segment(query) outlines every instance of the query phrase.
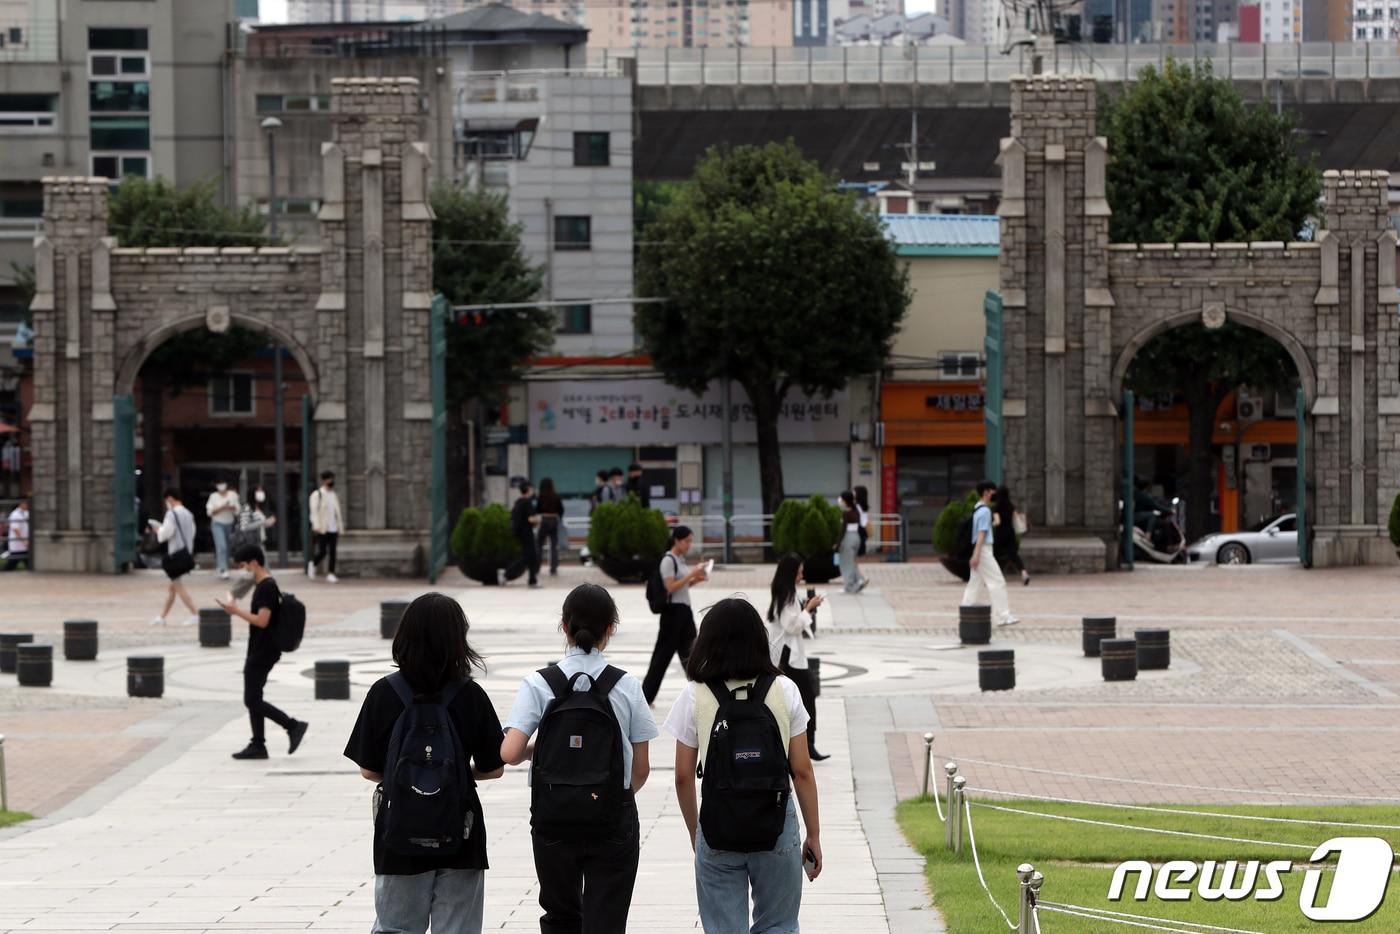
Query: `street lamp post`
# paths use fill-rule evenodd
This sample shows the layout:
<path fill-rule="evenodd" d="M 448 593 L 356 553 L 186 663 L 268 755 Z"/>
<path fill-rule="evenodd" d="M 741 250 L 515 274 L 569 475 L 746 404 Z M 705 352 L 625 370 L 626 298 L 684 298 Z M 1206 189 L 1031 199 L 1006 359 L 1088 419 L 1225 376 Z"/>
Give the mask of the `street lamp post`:
<path fill-rule="evenodd" d="M 274 240 L 277 236 L 277 192 L 275 146 L 275 133 L 282 125 L 280 119 L 274 116 L 268 116 L 261 122 L 260 127 L 266 132 L 269 187 L 269 233 Z"/>
<path fill-rule="evenodd" d="M 276 495 L 276 522 L 278 550 L 278 567 L 288 567 L 287 502 L 284 402 L 283 348 L 278 341 L 274 346 L 274 396 Z M 276 116 L 268 116 L 260 124 L 267 137 L 269 199 L 269 233 L 274 242 L 277 237 L 277 201 L 275 143 L 275 132 L 283 125 Z"/>

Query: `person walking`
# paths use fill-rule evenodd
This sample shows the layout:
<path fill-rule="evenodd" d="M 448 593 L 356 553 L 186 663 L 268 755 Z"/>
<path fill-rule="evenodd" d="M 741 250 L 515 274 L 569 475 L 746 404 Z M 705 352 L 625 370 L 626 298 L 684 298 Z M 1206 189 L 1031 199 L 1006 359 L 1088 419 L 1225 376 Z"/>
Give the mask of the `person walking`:
<path fill-rule="evenodd" d="M 608 471 L 601 469 L 596 472 L 595 479 L 595 488 L 589 499 L 590 505 L 590 514 L 603 502 L 609 501 Z"/>
<path fill-rule="evenodd" d="M 6 532 L 7 548 L 4 556 L 5 562 L 4 571 L 15 571 L 22 564 L 28 569 L 32 569 L 30 554 L 30 539 L 31 541 L 29 503 L 22 499 L 8 515 Z"/>
<path fill-rule="evenodd" d="M 614 502 L 624 501 L 627 497 L 627 491 L 624 485 L 624 474 L 620 467 L 613 467 L 609 472 L 609 483 L 607 489 L 607 501 Z"/>
<path fill-rule="evenodd" d="M 994 498 L 993 535 L 994 555 L 1003 570 L 1009 568 L 1018 571 L 1022 580 L 1023 586 L 1030 584 L 1030 576 L 1020 556 L 1018 537 L 1025 519 L 1013 503 L 1009 489 L 1005 485 L 997 488 Z"/>
<path fill-rule="evenodd" d="M 327 469 L 320 476 L 321 484 L 309 497 L 310 524 L 314 539 L 314 553 L 307 566 L 307 576 L 312 579 L 316 577 L 318 565 L 324 560 L 327 568 L 326 581 L 337 584 L 336 569 L 338 536 L 344 528 L 343 512 L 335 490 L 335 474 Z"/>
<path fill-rule="evenodd" d="M 528 480 L 521 480 L 519 488 L 519 495 L 511 511 L 511 522 L 512 530 L 520 546 L 521 554 L 508 568 L 498 569 L 498 584 L 504 586 L 507 581 L 528 570 L 528 585 L 533 588 L 540 587 L 538 577 L 540 566 L 539 552 L 536 547 L 535 530 L 541 521 L 534 498 L 532 486 Z"/>
<path fill-rule="evenodd" d="M 222 480 L 215 483 L 215 492 L 210 495 L 206 504 L 206 513 L 210 520 L 212 535 L 215 547 L 216 569 L 221 579 L 227 580 L 229 576 L 229 544 L 240 508 L 240 501 L 238 493 L 230 489 L 228 483 Z"/>
<path fill-rule="evenodd" d="M 707 578 L 703 565 L 690 570 L 687 566 L 685 556 L 693 545 L 693 531 L 685 526 L 679 525 L 673 528 L 667 552 L 660 558 L 660 574 L 668 596 L 667 603 L 660 615 L 658 634 L 648 669 L 643 682 L 643 690 L 648 705 L 653 704 L 673 657 L 678 655 L 683 667 L 687 662 L 696 634 L 689 587 L 704 582 Z"/>
<path fill-rule="evenodd" d="M 185 626 L 198 624 L 198 608 L 184 585 L 183 579 L 195 566 L 194 554 L 195 522 L 193 515 L 182 503 L 178 490 L 172 487 L 164 491 L 165 514 L 162 521 L 150 520 L 150 527 L 156 530 L 158 542 L 166 545 L 167 552 L 162 561 L 162 566 L 168 578 L 167 594 L 161 614 L 152 620 L 152 625 L 166 625 L 166 618 L 178 596 L 192 615 L 184 621 Z"/>
<path fill-rule="evenodd" d="M 537 541 L 539 560 L 543 559 L 545 543 L 549 541 L 549 576 L 557 576 L 559 563 L 560 541 L 564 503 L 556 491 L 552 478 L 546 477 L 541 480 L 537 504 L 539 519 Z"/>
<path fill-rule="evenodd" d="M 805 733 L 809 717 L 796 684 L 773 666 L 762 620 L 754 607 L 742 598 L 729 598 L 716 603 L 705 616 L 687 666 L 688 681 L 665 721 L 665 730 L 676 739 L 674 772 L 677 799 L 695 855 L 696 892 L 701 923 L 706 934 L 741 934 L 746 931 L 797 934 L 804 864 L 809 881 L 820 876 L 823 861 L 817 787 Z M 732 746 L 743 743 L 748 794 L 722 780 L 734 774 Z M 696 772 L 704 775 L 703 800 L 697 808 Z M 798 828 L 798 807 L 806 830 L 805 839 Z"/>
<path fill-rule="evenodd" d="M 771 659 L 784 675 L 796 684 L 809 717 L 806 733 L 809 756 L 814 761 L 822 761 L 830 757 L 818 752 L 815 747 L 816 721 L 816 692 L 815 673 L 809 666 L 804 642 L 811 637 L 810 619 L 823 601 L 823 596 L 815 595 L 803 599 L 798 597 L 798 588 L 803 582 L 803 556 L 789 552 L 779 559 L 770 588 L 771 597 L 766 620 Z"/>
<path fill-rule="evenodd" d="M 853 490 L 856 508 L 859 515 L 859 543 L 858 556 L 864 556 L 867 552 L 869 517 L 869 504 L 868 491 L 865 486 L 856 486 Z"/>
<path fill-rule="evenodd" d="M 993 481 L 983 480 L 977 486 L 978 502 L 974 508 L 972 519 L 973 552 L 969 562 L 970 576 L 962 596 L 962 605 L 978 605 L 983 598 L 984 591 L 990 598 L 993 616 L 999 625 L 1011 625 L 1020 621 L 1010 613 L 1004 577 L 993 553 L 993 514 L 992 505 L 997 487 Z"/>
<path fill-rule="evenodd" d="M 855 496 L 849 491 L 843 491 L 839 496 L 839 506 L 842 512 L 843 533 L 840 542 L 840 565 L 844 592 L 850 594 L 860 593 L 869 584 L 868 580 L 861 575 L 857 559 L 860 542 L 860 516 L 855 504 Z"/>
<path fill-rule="evenodd" d="M 629 465 L 625 487 L 626 493 L 637 497 L 644 508 L 650 508 L 650 493 L 643 481 L 643 469 L 641 464 L 634 462 Z"/>
<path fill-rule="evenodd" d="M 524 678 L 506 722 L 500 757 L 513 766 L 531 757 L 531 821 L 534 859 L 539 888 L 541 934 L 620 934 L 625 931 L 639 862 L 640 836 L 635 798 L 650 774 L 649 741 L 659 733 L 636 677 L 610 665 L 603 653 L 618 627 L 618 611 L 611 595 L 599 585 L 583 584 L 573 589 L 563 603 L 560 627 L 568 643 L 563 659 Z"/>
<path fill-rule="evenodd" d="M 405 609 L 391 646 L 396 671 L 371 685 L 343 754 L 360 767 L 362 777 L 375 783 L 373 844 L 375 920 L 371 934 L 426 934 L 430 926 L 435 934 L 481 934 L 483 924 L 487 837 L 483 808 L 474 783 L 501 778 L 505 767 L 500 757 L 501 725 L 488 695 L 472 677 L 473 667 L 485 671 L 484 661 L 468 642 L 469 625 L 460 603 L 442 594 L 429 593 L 417 598 Z M 391 750 L 397 726 L 434 702 L 444 707 L 454 752 L 463 765 L 470 763 L 470 781 L 449 788 L 457 800 L 432 802 L 433 814 L 443 808 L 461 817 L 468 830 L 453 842 L 434 841 L 439 852 L 402 853 L 403 841 L 386 813 L 385 801 L 403 811 L 420 802 L 400 793 L 405 782 L 411 784 L 417 763 L 411 755 L 405 763 L 406 740 Z M 431 765 L 431 750 L 423 754 Z"/>
<path fill-rule="evenodd" d="M 248 611 L 241 609 L 233 599 L 219 600 L 219 605 L 231 615 L 245 620 L 250 625 L 247 652 L 244 669 L 244 704 L 249 713 L 252 735 L 248 746 L 231 756 L 238 760 L 260 760 L 269 758 L 265 737 L 265 720 L 269 719 L 287 731 L 289 741 L 288 756 L 296 752 L 308 730 L 308 723 L 291 717 L 264 699 L 263 694 L 270 673 L 280 659 L 281 652 L 275 629 L 282 602 L 282 595 L 275 580 L 267 570 L 265 554 L 259 545 L 245 545 L 233 556 L 240 569 L 249 573 L 255 583 Z"/>

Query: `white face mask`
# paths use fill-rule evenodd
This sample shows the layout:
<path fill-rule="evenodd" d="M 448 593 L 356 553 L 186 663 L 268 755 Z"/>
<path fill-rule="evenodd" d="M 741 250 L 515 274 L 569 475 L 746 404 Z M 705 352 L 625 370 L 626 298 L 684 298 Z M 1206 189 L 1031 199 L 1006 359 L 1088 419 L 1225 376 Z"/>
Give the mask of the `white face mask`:
<path fill-rule="evenodd" d="M 266 495 L 264 491 L 259 490 L 255 494 L 255 500 L 259 503 L 263 503 L 266 499 Z"/>
<path fill-rule="evenodd" d="M 219 493 L 223 493 L 227 491 L 228 487 L 226 483 L 216 483 L 216 489 Z"/>

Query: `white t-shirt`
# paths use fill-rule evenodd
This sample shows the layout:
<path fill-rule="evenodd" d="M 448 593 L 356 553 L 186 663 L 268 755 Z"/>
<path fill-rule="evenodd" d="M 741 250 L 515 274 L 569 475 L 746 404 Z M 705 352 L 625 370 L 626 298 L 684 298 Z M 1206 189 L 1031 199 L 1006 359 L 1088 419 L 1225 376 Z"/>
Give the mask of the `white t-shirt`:
<path fill-rule="evenodd" d="M 28 553 L 30 533 L 29 526 L 29 513 L 17 507 L 8 516 L 8 549 L 11 554 Z"/>
<path fill-rule="evenodd" d="M 684 557 L 677 555 L 673 552 L 667 551 L 660 560 L 659 565 L 663 580 L 670 580 L 686 576 L 689 570 Z M 690 606 L 691 602 L 688 584 L 670 592 L 670 602 Z"/>
<path fill-rule="evenodd" d="M 688 681 L 671 709 L 663 728 L 679 742 L 699 751 L 700 765 L 704 764 L 708 743 L 702 746 L 698 740 L 701 735 L 708 737 L 712 730 L 719 707 L 718 700 L 707 686 Z M 797 685 L 785 676 L 779 676 L 764 702 L 773 712 L 786 750 L 794 736 L 805 735 L 810 718 L 804 706 Z M 725 683 L 730 690 L 753 681 L 732 680 Z"/>
<path fill-rule="evenodd" d="M 223 525 L 234 525 L 240 506 L 240 500 L 237 492 L 231 490 L 221 493 L 216 491 L 208 498 L 206 506 L 206 512 L 213 522 Z M 231 511 L 225 507 L 232 507 Z"/>

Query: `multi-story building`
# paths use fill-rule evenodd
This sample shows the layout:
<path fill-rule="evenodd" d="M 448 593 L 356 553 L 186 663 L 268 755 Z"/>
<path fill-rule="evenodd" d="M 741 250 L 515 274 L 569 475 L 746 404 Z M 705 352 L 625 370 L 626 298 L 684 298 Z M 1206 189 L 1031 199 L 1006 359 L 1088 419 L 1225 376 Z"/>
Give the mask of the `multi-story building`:
<path fill-rule="evenodd" d="M 864 15 L 857 15 L 836 24 L 833 35 L 833 44 L 847 46 L 889 45 L 894 46 L 918 46 L 938 44 L 964 44 L 964 40 L 955 36 L 947 20 L 932 13 L 926 13 L 906 16 L 902 14 L 893 13 L 874 18 Z"/>
<path fill-rule="evenodd" d="M 1302 0 L 1259 0 L 1260 40 L 1267 43 L 1276 43 L 1301 41 L 1303 37 L 1303 7 Z"/>
<path fill-rule="evenodd" d="M 1354 0 L 1352 11 L 1353 34 L 1356 41 L 1394 40 L 1400 37 L 1400 4 L 1393 0 Z"/>

